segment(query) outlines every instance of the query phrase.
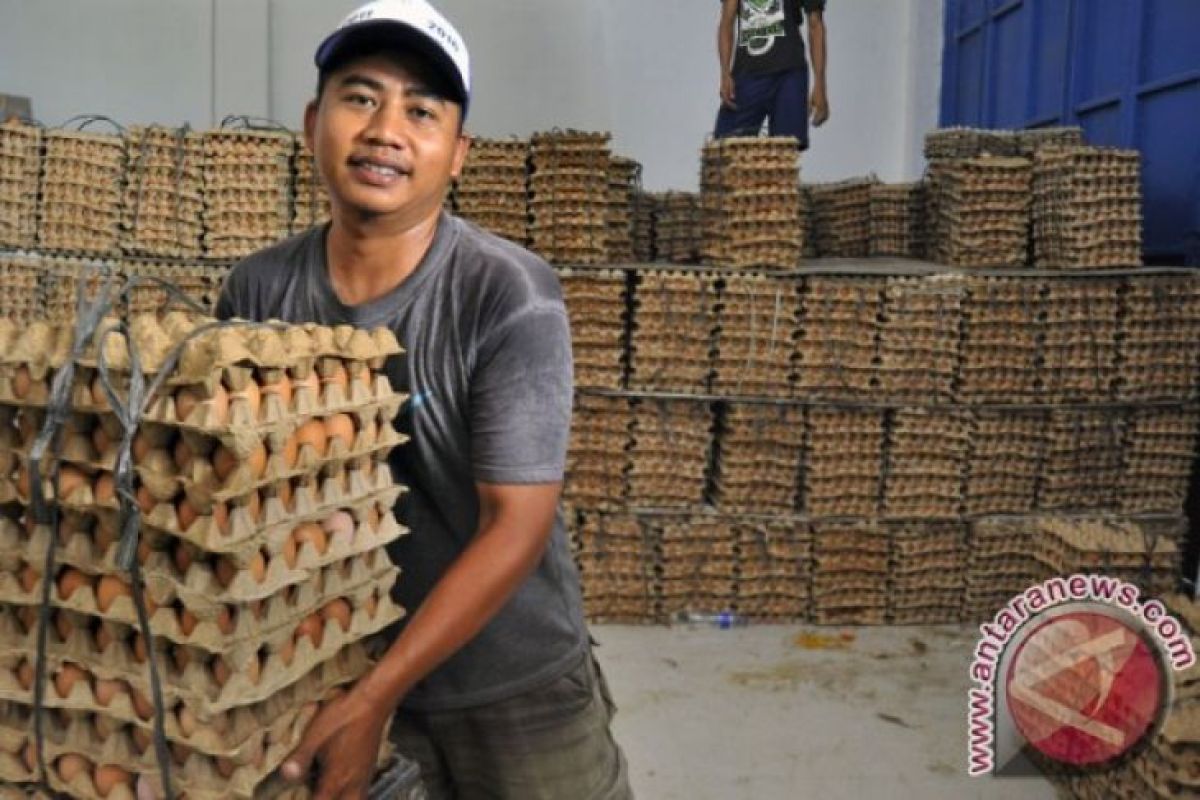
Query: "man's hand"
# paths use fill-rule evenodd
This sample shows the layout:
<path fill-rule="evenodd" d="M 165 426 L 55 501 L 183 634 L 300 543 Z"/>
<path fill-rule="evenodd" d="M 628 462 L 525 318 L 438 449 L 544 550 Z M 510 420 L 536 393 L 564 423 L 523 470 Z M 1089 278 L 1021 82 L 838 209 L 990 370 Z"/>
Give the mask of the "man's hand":
<path fill-rule="evenodd" d="M 721 76 L 720 91 L 719 89 L 721 100 L 723 105 L 731 109 L 736 109 L 735 96 L 735 84 L 732 75 L 726 73 Z"/>
<path fill-rule="evenodd" d="M 812 92 L 809 105 L 812 125 L 818 128 L 829 119 L 829 107 L 825 87 L 818 85 Z"/>
<path fill-rule="evenodd" d="M 377 703 L 373 703 L 359 692 L 352 690 L 325 705 L 309 724 L 300 743 L 280 768 L 281 775 L 290 782 L 316 784 L 312 800 L 365 800 L 372 779 L 387 717 Z M 309 780 L 315 763 L 316 769 L 315 781 Z"/>

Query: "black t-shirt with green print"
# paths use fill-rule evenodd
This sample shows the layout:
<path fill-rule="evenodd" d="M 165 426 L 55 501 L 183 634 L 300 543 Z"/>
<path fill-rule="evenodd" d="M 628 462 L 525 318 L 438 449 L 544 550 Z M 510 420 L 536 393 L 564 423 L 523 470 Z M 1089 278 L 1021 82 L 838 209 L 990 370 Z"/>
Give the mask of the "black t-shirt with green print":
<path fill-rule="evenodd" d="M 804 13 L 824 10 L 827 0 L 740 0 L 733 75 L 768 74 L 806 67 L 805 45 L 800 33 Z"/>

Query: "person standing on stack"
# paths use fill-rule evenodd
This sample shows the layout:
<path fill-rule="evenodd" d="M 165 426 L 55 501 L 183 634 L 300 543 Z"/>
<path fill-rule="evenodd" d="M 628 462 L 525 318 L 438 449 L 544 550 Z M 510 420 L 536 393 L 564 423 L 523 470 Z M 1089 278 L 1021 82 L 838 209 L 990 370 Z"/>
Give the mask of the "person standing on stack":
<path fill-rule="evenodd" d="M 823 16 L 827 0 L 723 0 L 717 40 L 720 69 L 720 105 L 713 137 L 757 136 L 765 119 L 771 136 L 790 136 L 797 139 L 802 150 L 809 145 L 808 123 L 821 126 L 830 116 L 826 85 L 826 31 Z M 809 92 L 810 76 L 801 26 L 807 19 L 812 65 L 811 98 Z"/>
<path fill-rule="evenodd" d="M 463 130 L 471 87 L 468 48 L 453 26 L 425 0 L 377 0 L 354 11 L 317 49 L 318 89 L 305 111 L 304 132 L 332 201 L 332 221 L 246 258 L 228 275 L 217 305 L 218 317 L 391 328 L 407 352 L 386 365 L 393 388 L 412 397 L 395 423 L 411 440 L 392 454 L 392 471 L 409 488 L 396 513 L 411 532 L 390 549 L 402 572 L 395 599 L 409 611 L 377 665 L 348 692 L 321 709 L 281 768 L 284 779 L 313 784 L 315 800 L 365 797 L 382 737 L 388 734 L 400 753 L 418 761 L 429 797 L 612 800 L 631 797 L 623 755 L 610 733 L 613 704 L 593 654 L 559 503 L 573 396 L 570 334 L 560 286 L 552 268 L 532 253 L 442 211 L 450 180 L 459 174 L 471 142 Z"/>

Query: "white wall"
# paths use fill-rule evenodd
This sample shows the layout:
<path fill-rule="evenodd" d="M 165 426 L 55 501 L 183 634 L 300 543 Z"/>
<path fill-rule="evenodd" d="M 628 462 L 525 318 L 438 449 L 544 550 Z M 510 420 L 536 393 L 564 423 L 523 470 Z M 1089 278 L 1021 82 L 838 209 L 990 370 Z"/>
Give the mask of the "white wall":
<path fill-rule="evenodd" d="M 125 123 L 154 122 L 209 127 L 230 113 L 269 117 L 297 127 L 316 80 L 311 58 L 317 42 L 359 0 L 0 0 L 0 91 L 32 96 L 36 115 L 50 125 L 85 111 L 107 114 Z M 468 128 L 483 136 L 523 135 L 557 126 L 613 131 L 614 150 L 644 162 L 644 184 L 651 189 L 694 189 L 698 181 L 698 154 L 716 116 L 718 72 L 715 45 L 719 0 L 439 0 L 438 5 L 459 27 L 472 49 L 475 92 Z M 914 178 L 922 169 L 920 138 L 936 122 L 941 58 L 941 0 L 833 0 L 828 11 L 830 122 L 814 132 L 802 169 L 806 181 L 832 180 L 873 172 L 886 181 Z"/>

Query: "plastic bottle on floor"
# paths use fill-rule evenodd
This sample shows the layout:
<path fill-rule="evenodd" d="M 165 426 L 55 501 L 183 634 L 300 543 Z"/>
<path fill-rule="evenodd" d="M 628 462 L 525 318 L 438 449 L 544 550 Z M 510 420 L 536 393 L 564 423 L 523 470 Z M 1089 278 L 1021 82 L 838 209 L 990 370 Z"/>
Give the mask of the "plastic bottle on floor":
<path fill-rule="evenodd" d="M 676 625 L 685 625 L 691 627 L 711 627 L 721 629 L 727 629 L 748 625 L 745 617 L 730 611 L 713 612 L 685 611 L 676 612 L 673 620 Z"/>

